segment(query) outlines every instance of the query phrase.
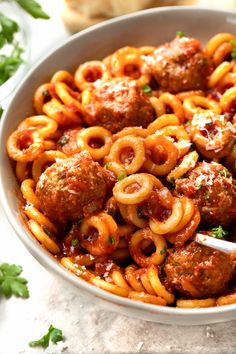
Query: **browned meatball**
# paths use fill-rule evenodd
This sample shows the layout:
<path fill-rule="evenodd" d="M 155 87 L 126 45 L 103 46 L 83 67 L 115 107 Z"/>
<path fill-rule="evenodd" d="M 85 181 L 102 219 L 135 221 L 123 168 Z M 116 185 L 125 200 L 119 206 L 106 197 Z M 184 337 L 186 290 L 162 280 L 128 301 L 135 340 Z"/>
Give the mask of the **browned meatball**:
<path fill-rule="evenodd" d="M 167 280 L 170 286 L 171 286 L 184 297 L 203 298 L 213 296 L 223 291 L 224 291 L 233 275 L 234 266 L 229 256 L 221 252 L 217 251 L 205 246 L 202 246 L 192 241 L 191 243 L 180 248 L 175 249 L 169 254 L 164 268 L 167 276 Z"/>
<path fill-rule="evenodd" d="M 184 37 L 176 37 L 174 40 L 159 47 L 155 51 L 153 55 L 153 61 L 151 61 L 151 71 L 161 89 L 174 93 L 190 90 L 205 89 L 207 85 L 207 76 L 211 73 L 211 68 L 206 57 L 201 50 L 200 42 L 196 39 Z"/>
<path fill-rule="evenodd" d="M 115 78 L 110 81 L 104 83 L 92 91 L 90 101 L 86 107 L 86 111 L 84 119 L 89 126 L 97 125 L 102 126 L 114 133 L 128 126 L 138 126 L 147 127 L 148 124 L 154 120 L 154 110 L 149 100 L 135 81 L 128 78 Z"/>
<path fill-rule="evenodd" d="M 183 194 L 190 198 L 192 198 L 196 201 L 200 211 L 203 223 L 210 226 L 227 226 L 236 219 L 236 182 L 232 177 L 232 176 L 226 168 L 220 164 L 213 162 L 210 163 L 202 162 L 197 164 L 196 168 L 189 173 L 186 178 L 176 180 L 176 188 L 175 192 L 178 194 Z"/>
<path fill-rule="evenodd" d="M 45 171 L 41 176 L 36 188 L 36 194 L 40 201 L 43 212 L 51 219 L 60 223 L 64 223 L 68 221 L 75 221 L 101 210 L 107 191 L 107 182 L 108 176 L 100 165 L 92 160 L 91 156 L 86 152 L 82 152 L 67 159 L 58 161 L 46 169 Z"/>

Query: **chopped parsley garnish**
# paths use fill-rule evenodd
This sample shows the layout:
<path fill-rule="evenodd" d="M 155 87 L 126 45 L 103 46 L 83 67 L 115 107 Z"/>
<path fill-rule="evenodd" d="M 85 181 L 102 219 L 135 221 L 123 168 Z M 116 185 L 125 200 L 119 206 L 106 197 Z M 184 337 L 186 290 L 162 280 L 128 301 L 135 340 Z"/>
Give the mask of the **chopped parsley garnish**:
<path fill-rule="evenodd" d="M 196 147 L 195 143 L 191 143 L 190 147 L 190 151 L 192 151 L 196 150 Z"/>
<path fill-rule="evenodd" d="M 160 251 L 161 256 L 162 255 L 166 253 L 167 249 L 166 246 L 161 250 Z"/>
<path fill-rule="evenodd" d="M 236 157 L 236 143 L 233 148 L 233 152 Z"/>
<path fill-rule="evenodd" d="M 229 171 L 225 168 L 219 171 L 219 172 L 222 176 L 227 177 L 227 172 Z"/>
<path fill-rule="evenodd" d="M 203 186 L 203 185 L 204 184 L 200 183 L 196 186 L 197 190 L 201 190 Z"/>
<path fill-rule="evenodd" d="M 78 246 L 79 242 L 77 238 L 73 239 L 72 238 L 71 245 L 71 246 L 76 247 Z"/>
<path fill-rule="evenodd" d="M 118 176 L 118 181 L 120 181 L 124 179 L 126 177 L 125 174 L 122 174 Z"/>
<path fill-rule="evenodd" d="M 54 343 L 55 344 L 60 341 L 63 341 L 63 335 L 61 330 L 57 328 L 56 328 L 52 325 L 50 325 L 50 326 L 47 333 L 40 339 L 29 343 L 29 346 L 33 348 L 36 347 L 41 347 L 46 348 L 50 345 L 49 344 L 50 341 Z"/>
<path fill-rule="evenodd" d="M 115 238 L 114 237 L 110 235 L 108 238 L 109 243 L 112 245 L 116 244 L 115 243 Z"/>
<path fill-rule="evenodd" d="M 212 235 L 214 238 L 221 239 L 225 238 L 228 234 L 228 231 L 225 230 L 221 227 L 223 226 L 217 226 L 219 227 L 212 228 Z"/>
<path fill-rule="evenodd" d="M 103 166 L 107 169 L 109 169 L 111 167 L 112 163 L 110 162 L 108 162 Z"/>
<path fill-rule="evenodd" d="M 179 38 L 186 37 L 186 34 L 185 33 L 181 31 L 177 31 L 176 34 L 176 36 L 181 37 Z"/>
<path fill-rule="evenodd" d="M 43 229 L 46 234 L 51 238 L 54 236 L 52 232 L 46 227 L 43 228 Z"/>
<path fill-rule="evenodd" d="M 232 46 L 236 47 L 236 38 L 234 38 L 229 41 L 229 42 Z"/>
<path fill-rule="evenodd" d="M 147 94 L 151 93 L 152 91 L 152 89 L 149 85 L 145 84 L 147 85 L 142 85 L 141 88 L 142 88 L 144 93 Z"/>
<path fill-rule="evenodd" d="M 25 298 L 29 298 L 29 293 L 27 285 L 27 281 L 25 278 L 19 277 L 23 270 L 21 266 L 18 266 L 14 264 L 10 264 L 4 263 L 0 265 L 0 294 L 4 294 L 3 295 L 8 298 L 12 296 L 13 295 L 17 297 Z"/>
<path fill-rule="evenodd" d="M 175 179 L 172 177 L 169 182 L 170 182 L 171 186 L 170 187 L 171 190 L 174 190 L 176 186 L 175 183 Z"/>
<path fill-rule="evenodd" d="M 57 144 L 60 146 L 63 146 L 68 143 L 69 139 L 69 137 L 65 135 L 64 135 L 58 140 Z"/>

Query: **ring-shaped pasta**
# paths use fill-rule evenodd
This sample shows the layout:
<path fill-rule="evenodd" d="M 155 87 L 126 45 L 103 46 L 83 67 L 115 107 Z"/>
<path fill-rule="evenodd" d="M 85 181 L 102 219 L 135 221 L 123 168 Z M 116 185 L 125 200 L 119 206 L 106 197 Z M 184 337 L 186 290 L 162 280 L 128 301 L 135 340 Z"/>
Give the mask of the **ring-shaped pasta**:
<path fill-rule="evenodd" d="M 136 136 L 128 135 L 130 136 L 125 136 L 115 141 L 111 147 L 110 152 L 107 158 L 107 161 L 114 161 L 124 166 L 127 174 L 132 174 L 137 172 L 142 166 L 145 160 L 145 150 L 144 146 L 143 139 Z M 129 149 L 133 151 L 133 157 L 130 163 L 130 159 L 126 159 L 125 162 L 122 162 L 121 157 L 122 151 L 126 151 L 124 150 Z"/>
<path fill-rule="evenodd" d="M 174 143 L 177 148 L 179 152 L 179 157 L 181 157 L 187 154 L 189 150 L 191 145 L 190 138 L 188 134 L 183 126 L 174 125 L 170 125 L 165 127 L 160 130 L 160 134 L 166 137 L 174 138 Z"/>
<path fill-rule="evenodd" d="M 175 297 L 173 294 L 166 290 L 165 286 L 162 284 L 159 278 L 158 272 L 155 266 L 153 265 L 148 268 L 148 278 L 150 282 L 153 289 L 155 290 L 156 294 L 165 300 L 167 304 L 171 304 L 175 301 Z"/>
<path fill-rule="evenodd" d="M 112 134 L 106 129 L 102 127 L 98 126 L 93 126 L 80 131 L 77 136 L 77 145 L 82 148 L 81 149 L 81 150 L 85 150 L 89 152 L 91 156 L 94 160 L 99 160 L 105 157 L 105 156 L 109 154 L 112 143 Z M 97 147 L 92 147 L 90 144 L 92 140 L 96 141 L 97 140 L 103 144 L 101 147 L 95 148 Z"/>
<path fill-rule="evenodd" d="M 83 107 L 85 107 L 90 103 L 91 99 L 91 92 L 88 90 L 84 90 L 83 92 L 82 90 L 81 97 L 81 102 Z"/>
<path fill-rule="evenodd" d="M 180 92 L 176 94 L 176 97 L 182 102 L 187 98 L 194 96 L 205 96 L 205 95 L 204 91 L 200 90 L 193 90 L 189 91 L 186 91 Z"/>
<path fill-rule="evenodd" d="M 56 142 L 53 140 L 47 139 L 49 140 L 44 140 L 44 150 L 56 150 L 57 146 Z"/>
<path fill-rule="evenodd" d="M 17 180 L 21 183 L 26 179 L 27 179 L 29 175 L 28 164 L 27 162 L 21 162 L 17 161 L 16 164 L 16 174 Z"/>
<path fill-rule="evenodd" d="M 78 89 L 82 91 L 91 88 L 93 88 L 98 82 L 110 80 L 111 76 L 106 65 L 102 62 L 93 60 L 95 61 L 89 61 L 83 64 L 78 67 L 75 73 L 75 83 Z"/>
<path fill-rule="evenodd" d="M 219 33 L 214 36 L 208 41 L 206 46 L 205 48 L 206 54 L 210 57 L 212 57 L 214 54 L 216 50 L 221 44 L 225 42 L 229 42 L 230 40 L 234 39 L 234 36 L 230 33 Z"/>
<path fill-rule="evenodd" d="M 57 159 L 66 159 L 67 157 L 66 155 L 59 151 L 49 150 L 50 151 L 45 151 L 40 155 L 38 157 L 33 163 L 32 168 L 32 175 L 35 182 L 37 183 L 40 177 L 44 170 L 44 166 L 52 162 L 56 162 Z"/>
<path fill-rule="evenodd" d="M 162 236 L 158 234 L 154 234 L 149 228 L 144 228 L 135 232 L 131 237 L 129 244 L 129 249 L 131 256 L 136 263 L 140 266 L 143 267 L 147 267 L 153 264 L 153 265 L 157 265 L 162 264 L 166 256 L 166 251 L 167 245 L 165 240 Z M 145 256 L 141 250 L 140 245 L 142 241 L 147 239 L 153 241 L 154 244 L 156 249 L 150 256 Z"/>
<path fill-rule="evenodd" d="M 191 237 L 192 237 L 198 226 L 201 220 L 200 212 L 199 211 L 197 207 L 198 206 L 194 206 L 194 210 L 193 215 L 189 222 L 180 230 L 174 233 L 169 233 L 165 236 L 169 242 L 173 243 L 176 247 L 180 247 L 183 246 L 186 241 Z"/>
<path fill-rule="evenodd" d="M 157 176 L 163 176 L 168 174 L 175 166 L 177 162 L 178 158 L 179 152 L 177 148 L 172 141 L 162 135 L 158 135 L 154 134 L 149 136 L 144 142 L 146 151 L 146 158 L 143 166 L 148 172 Z M 160 163 L 153 162 L 154 156 L 156 159 L 163 155 L 162 152 L 164 152 L 165 160 L 166 161 L 162 162 L 160 157 Z M 159 146 L 161 150 L 156 151 Z M 150 151 L 150 156 L 149 154 Z"/>
<path fill-rule="evenodd" d="M 118 179 L 120 178 L 120 176 L 124 177 L 124 179 L 127 175 L 126 170 L 124 166 L 114 161 L 110 161 L 110 162 L 105 163 L 104 167 L 109 170 L 113 172 L 114 172 Z"/>
<path fill-rule="evenodd" d="M 208 79 L 208 87 L 211 88 L 212 88 L 218 84 L 222 79 L 232 68 L 232 64 L 228 62 L 223 62 L 218 66 L 217 66 L 215 70 L 213 72 Z"/>
<path fill-rule="evenodd" d="M 157 117 L 158 117 L 165 114 L 165 107 L 163 103 L 164 102 L 161 102 L 159 98 L 152 96 L 154 97 L 150 97 L 150 101 L 155 111 Z"/>
<path fill-rule="evenodd" d="M 27 223 L 30 230 L 38 241 L 47 249 L 51 252 L 51 253 L 56 254 L 60 252 L 60 249 L 56 242 L 48 236 L 40 225 L 35 221 L 31 219 L 27 222 Z"/>
<path fill-rule="evenodd" d="M 205 299 L 180 299 L 176 301 L 176 304 L 177 308 L 203 308 L 212 307 L 216 306 L 216 299 L 214 298 L 209 298 Z"/>
<path fill-rule="evenodd" d="M 120 270 L 113 270 L 111 274 L 111 277 L 114 283 L 121 288 L 126 289 L 129 291 L 133 291 L 132 290 L 126 281 L 123 275 Z"/>
<path fill-rule="evenodd" d="M 166 107 L 170 107 L 173 112 L 173 114 L 177 116 L 179 119 L 180 123 L 184 123 L 185 119 L 184 110 L 181 101 L 174 95 L 167 92 L 164 93 L 159 96 L 159 100 L 164 104 L 165 110 L 166 112 Z"/>
<path fill-rule="evenodd" d="M 222 94 L 231 87 L 236 86 L 236 73 L 232 72 L 234 73 L 229 72 L 231 73 L 228 73 L 218 82 L 217 86 L 217 90 Z"/>
<path fill-rule="evenodd" d="M 138 48 L 139 51 L 141 55 L 146 56 L 152 55 L 156 48 L 153 46 L 142 46 Z"/>
<path fill-rule="evenodd" d="M 148 196 L 152 190 L 154 185 L 154 182 L 150 175 L 145 173 L 141 173 L 139 174 L 135 174 L 131 175 L 116 183 L 116 184 L 113 189 L 113 193 L 114 197 L 119 203 L 131 205 L 140 203 L 146 199 L 148 198 Z M 130 186 L 134 185 L 134 191 L 126 191 L 127 187 L 132 187 Z M 139 187 L 137 190 L 137 186 Z"/>
<path fill-rule="evenodd" d="M 103 255 L 108 253 L 112 253 L 116 248 L 119 242 L 119 237 L 118 228 L 116 223 L 110 215 L 103 213 L 98 214 L 98 215 L 83 219 L 80 228 L 81 235 L 80 240 L 81 245 L 86 249 L 93 255 Z M 91 236 L 89 234 L 90 229 L 97 230 L 96 234 Z"/>
<path fill-rule="evenodd" d="M 173 114 L 163 114 L 157 118 L 151 123 L 148 125 L 147 130 L 149 134 L 149 135 L 153 134 L 157 131 L 167 126 L 175 126 L 173 125 L 179 126 L 180 124 L 179 118 Z"/>
<path fill-rule="evenodd" d="M 131 291 L 128 296 L 128 298 L 129 298 L 136 301 L 140 301 L 146 303 L 162 306 L 166 306 L 166 301 L 162 298 L 161 297 L 150 294 L 144 293 L 146 292 L 141 292 Z"/>
<path fill-rule="evenodd" d="M 139 269 L 138 268 L 136 265 L 132 264 L 125 268 L 125 277 L 129 284 L 132 288 L 133 289 L 138 292 L 145 292 L 145 288 L 143 286 L 141 281 L 140 280 L 140 274 L 138 274 Z"/>
<path fill-rule="evenodd" d="M 212 61 L 215 66 L 216 67 L 220 65 L 223 61 L 228 59 L 232 52 L 233 46 L 230 42 L 225 42 L 218 46 L 218 47 L 215 51 L 212 57 Z"/>
<path fill-rule="evenodd" d="M 140 228 L 143 228 L 147 226 L 148 224 L 147 218 L 145 218 L 142 216 L 140 216 L 139 210 L 139 206 L 137 205 L 127 205 L 119 203 L 120 204 L 118 204 L 121 215 L 126 222 L 129 223 L 130 223 Z"/>
<path fill-rule="evenodd" d="M 171 235 L 171 233 L 175 233 L 183 229 L 189 222 L 193 216 L 195 210 L 195 206 L 192 200 L 184 196 L 180 198 L 180 200 L 183 206 L 183 213 L 182 217 L 180 221 L 174 229 L 169 232 Z"/>
<path fill-rule="evenodd" d="M 236 292 L 234 292 L 232 293 L 227 295 L 221 296 L 216 300 L 216 306 L 222 306 L 231 304 L 235 304 L 236 302 Z"/>
<path fill-rule="evenodd" d="M 67 71 L 65 70 L 59 70 L 53 75 L 51 79 L 51 83 L 54 84 L 61 82 L 62 82 L 70 86 L 73 86 L 74 80 L 73 76 Z"/>
<path fill-rule="evenodd" d="M 219 103 L 214 100 L 205 97 L 199 96 L 191 96 L 193 97 L 186 98 L 183 103 L 183 105 L 185 112 L 187 118 L 191 120 L 193 116 L 203 110 L 210 110 L 217 114 L 221 114 L 221 107 Z"/>
<path fill-rule="evenodd" d="M 130 235 L 134 232 L 136 228 L 135 229 L 134 225 L 130 225 L 126 224 L 127 225 L 118 225 L 119 233 L 120 237 L 125 237 Z"/>
<path fill-rule="evenodd" d="M 137 84 L 140 86 L 150 83 L 151 76 L 148 69 L 148 66 L 142 58 L 140 52 L 137 48 L 131 47 L 124 47 L 115 52 L 111 60 L 112 76 L 117 77 L 127 76 L 137 81 Z"/>
<path fill-rule="evenodd" d="M 33 106 L 36 111 L 39 115 L 43 114 L 44 111 L 43 110 L 44 104 L 49 101 L 54 97 L 55 99 L 56 95 L 53 83 L 47 83 L 38 87 L 34 94 L 33 101 Z"/>
<path fill-rule="evenodd" d="M 27 203 L 32 205 L 39 209 L 40 209 L 40 203 L 38 198 L 35 193 L 35 189 L 36 185 L 34 180 L 32 179 L 26 179 L 21 183 L 21 187 L 20 188 L 23 196 Z"/>
<path fill-rule="evenodd" d="M 78 113 L 68 107 L 60 102 L 57 98 L 52 98 L 51 100 L 43 105 L 43 113 L 44 113 L 49 117 L 53 119 L 57 122 L 59 126 L 65 126 L 80 125 L 81 121 L 81 119 Z"/>
<path fill-rule="evenodd" d="M 42 213 L 36 208 L 32 205 L 26 205 L 24 209 L 24 213 L 28 216 L 29 219 L 33 220 L 39 224 L 42 227 L 46 228 L 51 232 L 55 234 L 57 233 L 57 229 L 55 225 Z"/>
<path fill-rule="evenodd" d="M 23 162 L 23 163 L 32 161 L 38 158 L 39 155 L 43 152 L 44 148 L 44 143 L 41 136 L 39 132 L 34 129 L 36 128 L 25 128 L 20 130 L 16 130 L 11 134 L 7 140 L 6 146 L 8 154 L 10 158 L 16 161 Z"/>
<path fill-rule="evenodd" d="M 139 137 L 144 138 L 145 138 L 149 135 L 148 130 L 141 127 L 137 127 L 136 126 L 132 127 L 127 127 L 123 129 L 117 133 L 112 135 L 112 140 L 115 141 L 123 137 L 130 135 Z"/>
<path fill-rule="evenodd" d="M 166 234 L 170 232 L 176 228 L 180 221 L 183 215 L 184 209 L 183 211 L 183 206 L 179 198 L 174 198 L 174 201 L 172 206 L 171 213 L 166 220 L 162 221 L 160 221 L 156 218 L 151 217 L 149 220 L 149 226 L 152 232 L 156 234 L 162 234 L 160 235 Z"/>
<path fill-rule="evenodd" d="M 58 125 L 56 121 L 44 115 L 40 115 L 36 116 L 32 116 L 27 118 L 22 121 L 18 127 L 19 130 L 31 127 L 38 127 L 37 131 L 38 131 L 41 137 L 45 139 L 46 138 L 51 137 L 56 131 L 58 127 Z"/>
<path fill-rule="evenodd" d="M 230 110 L 235 103 L 236 91 L 236 86 L 233 86 L 224 92 L 220 99 L 220 106 L 223 112 L 225 112 L 230 111 Z"/>
<path fill-rule="evenodd" d="M 55 91 L 58 96 L 63 103 L 68 107 L 69 107 L 71 111 L 80 113 L 81 115 L 83 112 L 83 108 L 81 102 L 77 99 L 74 98 L 76 93 L 79 98 L 79 94 L 72 90 L 68 85 L 63 82 L 59 82 L 55 84 Z"/>
<path fill-rule="evenodd" d="M 167 179 L 170 182 L 177 179 L 181 177 L 189 171 L 193 169 L 195 166 L 197 162 L 199 156 L 197 152 L 195 151 L 193 151 L 186 155 L 185 155 L 179 165 L 177 166 L 168 174 Z"/>

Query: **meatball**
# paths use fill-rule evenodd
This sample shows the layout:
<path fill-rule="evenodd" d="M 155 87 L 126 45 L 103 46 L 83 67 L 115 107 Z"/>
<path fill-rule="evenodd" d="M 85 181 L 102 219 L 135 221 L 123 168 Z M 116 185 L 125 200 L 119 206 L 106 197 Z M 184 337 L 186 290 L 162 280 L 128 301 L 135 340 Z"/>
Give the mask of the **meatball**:
<path fill-rule="evenodd" d="M 184 194 L 184 195 L 195 200 L 201 213 L 202 223 L 211 226 L 227 226 L 236 219 L 236 180 L 234 180 L 228 170 L 221 164 L 214 162 L 209 163 L 205 162 L 200 162 L 185 178 L 176 180 L 176 185 L 175 194 Z"/>
<path fill-rule="evenodd" d="M 114 133 L 128 126 L 139 126 L 146 127 L 154 120 L 154 110 L 149 100 L 145 95 L 142 89 L 137 85 L 136 81 L 124 77 L 122 78 L 115 78 L 108 82 L 103 83 L 91 92 L 90 101 L 85 108 L 85 113 L 84 120 L 89 126 L 98 125 L 103 127 Z"/>
<path fill-rule="evenodd" d="M 108 175 L 102 167 L 98 163 L 93 161 L 90 155 L 86 152 L 82 152 L 64 160 L 60 160 L 47 168 L 41 176 L 37 184 L 36 190 L 36 194 L 40 201 L 43 212 L 51 219 L 62 224 L 68 221 L 75 221 L 84 217 L 86 217 L 100 210 L 105 199 L 108 187 L 107 186 Z"/>
<path fill-rule="evenodd" d="M 203 89 L 207 89 L 207 77 L 211 71 L 211 66 L 208 62 L 207 58 L 202 51 L 198 40 L 192 38 L 182 37 L 183 38 L 177 37 L 174 40 L 159 47 L 155 51 L 153 55 L 153 59 L 151 62 L 151 70 L 153 75 L 161 89 L 173 93 L 177 93 L 182 91 Z"/>
<path fill-rule="evenodd" d="M 167 281 L 171 287 L 184 297 L 203 298 L 216 295 L 224 291 L 232 277 L 234 269 L 233 264 L 229 256 L 221 252 L 217 251 L 205 246 L 200 245 L 195 242 L 191 242 L 191 243 L 180 248 L 174 249 L 168 256 L 164 268 L 167 277 Z"/>

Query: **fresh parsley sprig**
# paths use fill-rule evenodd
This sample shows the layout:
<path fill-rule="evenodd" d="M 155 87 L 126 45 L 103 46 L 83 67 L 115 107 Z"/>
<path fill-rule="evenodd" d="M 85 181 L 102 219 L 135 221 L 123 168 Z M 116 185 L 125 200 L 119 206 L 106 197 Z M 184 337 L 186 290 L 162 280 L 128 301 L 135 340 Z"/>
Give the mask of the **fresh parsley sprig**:
<path fill-rule="evenodd" d="M 0 49 L 7 43 L 12 43 L 14 38 L 15 33 L 18 32 L 19 28 L 18 24 L 13 20 L 6 16 L 2 13 L 0 13 L 0 29 L 1 27 L 0 34 Z"/>
<path fill-rule="evenodd" d="M 27 281 L 25 278 L 19 277 L 23 270 L 21 266 L 18 266 L 14 264 L 13 264 L 4 263 L 0 265 L 0 294 L 2 294 L 7 298 L 11 297 L 13 295 L 17 297 L 27 298 L 29 297 L 29 293 L 27 285 Z"/>
<path fill-rule="evenodd" d="M 47 333 L 40 339 L 29 343 L 29 346 L 33 348 L 36 347 L 41 347 L 46 348 L 50 345 L 49 344 L 50 341 L 54 343 L 55 344 L 60 341 L 63 341 L 63 335 L 61 330 L 57 328 L 56 328 L 52 325 L 50 325 L 50 326 Z"/>
<path fill-rule="evenodd" d="M 40 4 L 39 4 L 34 0 L 15 0 L 18 5 L 22 7 L 25 11 L 33 17 L 37 19 L 39 18 L 44 19 L 48 19 L 51 17 L 46 13 L 44 12 Z"/>
<path fill-rule="evenodd" d="M 221 225 L 220 226 L 213 228 L 212 229 L 212 236 L 215 238 L 219 239 L 223 239 L 228 235 L 228 231 L 223 229 Z"/>
<path fill-rule="evenodd" d="M 8 55 L 0 55 L 0 85 L 1 85 L 5 82 L 15 73 L 18 68 L 23 62 L 22 53 L 23 55 L 23 50 L 19 45 L 18 43 L 15 43 L 12 52 Z"/>

